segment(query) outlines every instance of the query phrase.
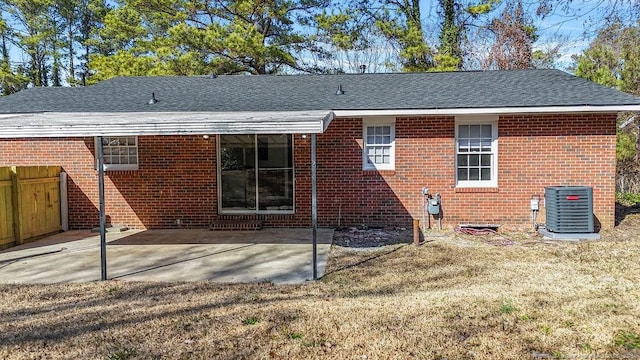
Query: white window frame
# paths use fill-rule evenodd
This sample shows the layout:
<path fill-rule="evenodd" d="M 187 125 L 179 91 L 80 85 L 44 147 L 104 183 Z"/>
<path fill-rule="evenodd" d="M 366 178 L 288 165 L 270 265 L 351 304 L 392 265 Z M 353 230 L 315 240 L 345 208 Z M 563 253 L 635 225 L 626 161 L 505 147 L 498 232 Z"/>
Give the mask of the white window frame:
<path fill-rule="evenodd" d="M 396 121 L 395 117 L 369 117 L 364 119 L 363 118 L 362 135 L 362 162 L 363 170 L 395 170 L 395 125 Z M 380 127 L 382 126 L 390 126 L 390 144 L 388 145 L 390 148 L 390 160 L 389 164 L 381 164 L 369 163 L 367 154 L 368 150 L 367 143 L 367 127 Z"/>
<path fill-rule="evenodd" d="M 498 115 L 470 115 L 468 116 L 456 116 L 455 125 L 455 153 L 454 170 L 455 174 L 456 186 L 461 188 L 468 187 L 498 187 Z M 458 150 L 459 128 L 460 125 L 491 125 L 492 129 L 491 154 L 491 180 L 458 180 Z"/>
<path fill-rule="evenodd" d="M 135 138 L 136 158 L 136 164 L 108 164 L 104 163 L 103 165 L 105 171 L 116 171 L 139 170 L 139 143 L 138 136 L 133 136 Z M 94 137 L 94 148 L 96 152 L 95 163 L 95 167 L 97 170 L 97 155 L 98 141 L 98 137 Z M 132 137 L 132 136 L 104 136 L 101 138 L 115 138 Z M 104 156 L 105 145 L 103 145 L 103 158 Z"/>

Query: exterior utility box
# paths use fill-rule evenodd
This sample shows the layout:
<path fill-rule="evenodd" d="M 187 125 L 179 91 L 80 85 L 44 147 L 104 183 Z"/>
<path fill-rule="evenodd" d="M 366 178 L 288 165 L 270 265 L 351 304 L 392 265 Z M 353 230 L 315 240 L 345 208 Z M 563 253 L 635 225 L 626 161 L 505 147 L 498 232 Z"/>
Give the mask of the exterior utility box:
<path fill-rule="evenodd" d="M 432 215 L 439 215 L 440 213 L 440 196 L 438 193 L 435 197 L 431 198 L 428 199 L 428 213 Z"/>
<path fill-rule="evenodd" d="M 591 187 L 573 186 L 556 186 L 545 188 L 546 228 L 548 231 L 556 233 L 594 233 L 593 199 L 593 191 Z"/>

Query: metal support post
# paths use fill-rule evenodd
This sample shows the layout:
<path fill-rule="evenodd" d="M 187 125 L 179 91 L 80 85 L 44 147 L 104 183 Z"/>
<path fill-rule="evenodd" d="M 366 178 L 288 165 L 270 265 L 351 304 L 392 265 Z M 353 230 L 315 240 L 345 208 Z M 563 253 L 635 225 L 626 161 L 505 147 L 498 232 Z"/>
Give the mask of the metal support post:
<path fill-rule="evenodd" d="M 316 164 L 316 135 L 314 132 L 311 136 L 311 176 L 312 198 L 312 230 L 313 252 L 313 279 L 317 280 L 318 276 L 317 275 L 317 187 Z"/>
<path fill-rule="evenodd" d="M 100 232 L 100 244 L 101 266 L 101 280 L 103 281 L 107 280 L 106 242 L 106 217 L 105 210 L 104 187 L 104 176 L 103 155 L 102 136 L 97 137 L 97 144 L 96 153 L 98 161 L 97 168 L 98 166 L 98 179 L 99 201 L 99 210 Z"/>

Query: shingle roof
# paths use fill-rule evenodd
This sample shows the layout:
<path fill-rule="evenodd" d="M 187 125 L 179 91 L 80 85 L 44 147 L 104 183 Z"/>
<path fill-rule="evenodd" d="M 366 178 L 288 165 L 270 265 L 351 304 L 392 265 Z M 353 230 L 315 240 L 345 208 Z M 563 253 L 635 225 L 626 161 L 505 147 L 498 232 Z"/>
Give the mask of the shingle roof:
<path fill-rule="evenodd" d="M 73 88 L 35 88 L 0 98 L 0 113 L 83 112 L 198 112 L 344 110 L 446 109 L 477 108 L 577 106 L 640 105 L 640 98 L 611 89 L 557 70 L 515 70 L 433 73 L 353 74 L 327 75 L 279 75 L 250 76 L 234 75 L 211 77 L 118 77 L 92 86 Z M 160 101 L 153 105 L 147 105 L 152 93 Z M 336 90 L 341 84 L 345 95 L 335 95 Z"/>

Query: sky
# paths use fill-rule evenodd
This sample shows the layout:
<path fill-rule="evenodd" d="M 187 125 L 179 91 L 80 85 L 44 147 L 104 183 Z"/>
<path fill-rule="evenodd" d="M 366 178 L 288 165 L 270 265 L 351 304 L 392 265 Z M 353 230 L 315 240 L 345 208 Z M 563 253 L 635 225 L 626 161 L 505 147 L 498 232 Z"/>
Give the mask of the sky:
<path fill-rule="evenodd" d="M 640 0 L 550 0 L 555 6 L 545 18 L 533 18 L 534 24 L 538 30 L 539 39 L 534 45 L 534 49 L 543 49 L 560 45 L 561 58 L 557 60 L 556 67 L 570 72 L 573 65 L 572 56 L 580 53 L 588 47 L 604 20 L 611 10 L 611 4 L 615 3 L 624 10 L 630 8 L 630 4 L 636 3 Z M 438 11 L 438 0 L 420 0 L 422 15 L 428 28 L 426 33 L 437 36 L 439 24 Z M 527 13 L 534 14 L 541 1 L 523 0 L 523 4 Z M 21 55 L 16 47 L 11 47 L 12 58 L 20 61 Z M 383 65 L 379 70 L 385 71 Z M 563 3 L 569 5 L 563 7 Z M 438 40 L 432 39 L 432 43 Z"/>
<path fill-rule="evenodd" d="M 561 3 L 552 1 L 553 6 L 549 14 L 545 18 L 534 17 L 533 21 L 538 31 L 539 39 L 534 45 L 534 49 L 540 49 L 560 45 L 562 55 L 556 64 L 558 68 L 569 71 L 573 65 L 572 56 L 582 53 L 589 45 L 604 22 L 605 18 L 611 14 L 612 6 L 615 2 L 617 9 L 622 10 L 623 16 L 630 16 L 631 4 L 639 0 L 565 0 Z M 420 0 L 422 15 L 427 17 L 436 16 L 436 11 L 438 4 L 438 0 Z M 523 0 L 523 5 L 527 14 L 535 14 L 541 2 L 537 1 Z"/>

